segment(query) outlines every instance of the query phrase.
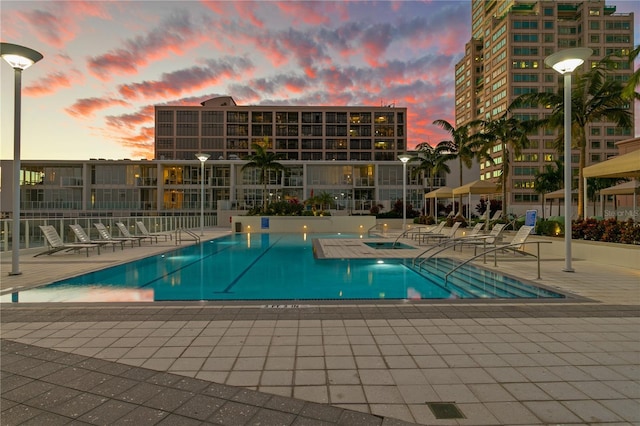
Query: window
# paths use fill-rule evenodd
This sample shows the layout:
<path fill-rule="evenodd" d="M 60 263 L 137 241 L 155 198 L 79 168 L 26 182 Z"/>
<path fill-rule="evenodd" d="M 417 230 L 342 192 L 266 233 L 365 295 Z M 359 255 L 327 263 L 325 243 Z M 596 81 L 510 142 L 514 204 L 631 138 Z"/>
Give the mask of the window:
<path fill-rule="evenodd" d="M 595 8 L 590 8 L 589 11 L 589 16 L 599 16 L 600 14 L 600 10 Z"/>
<path fill-rule="evenodd" d="M 158 123 L 157 128 L 158 136 L 173 136 L 173 124 L 167 123 Z"/>
<path fill-rule="evenodd" d="M 544 17 L 545 16 L 553 16 L 554 14 L 554 10 L 553 8 L 545 7 L 543 10 Z"/>
<path fill-rule="evenodd" d="M 320 112 L 303 112 L 302 115 L 302 123 L 322 123 L 322 113 Z"/>
<path fill-rule="evenodd" d="M 590 130 L 591 135 L 595 136 L 599 136 L 601 133 L 601 128 L 596 127 L 592 127 Z"/>
<path fill-rule="evenodd" d="M 571 35 L 576 34 L 576 27 L 558 27 L 558 34 L 563 35 Z"/>
<path fill-rule="evenodd" d="M 276 123 L 298 123 L 298 112 L 276 112 Z"/>
<path fill-rule="evenodd" d="M 630 43 L 630 37 L 629 35 L 619 34 L 616 34 L 612 35 L 606 35 L 605 42 L 608 43 Z"/>
<path fill-rule="evenodd" d="M 555 42 L 554 41 L 555 37 L 554 34 L 544 34 L 544 42 L 549 43 Z"/>
<path fill-rule="evenodd" d="M 589 28 L 592 30 L 599 30 L 600 28 L 600 22 L 598 21 L 589 21 Z"/>
<path fill-rule="evenodd" d="M 224 115 L 222 111 L 204 111 L 203 110 L 201 120 L 202 118 L 202 123 L 223 123 L 224 117 Z"/>
<path fill-rule="evenodd" d="M 537 69 L 539 65 L 538 61 L 536 60 L 523 60 L 519 61 L 513 61 L 511 66 L 515 69 L 519 68 L 522 69 L 530 68 Z"/>
<path fill-rule="evenodd" d="M 160 122 L 169 123 L 173 122 L 173 111 L 171 111 L 159 110 L 157 116 L 157 120 L 160 124 Z"/>
<path fill-rule="evenodd" d="M 554 22 L 552 21 L 544 21 L 544 29 L 553 29 L 554 27 Z"/>
<path fill-rule="evenodd" d="M 199 111 L 188 111 L 178 110 L 177 113 L 177 122 L 180 123 L 197 123 L 198 119 Z"/>
<path fill-rule="evenodd" d="M 256 111 L 252 112 L 252 123 L 272 123 L 272 116 L 273 116 L 272 112 L 265 112 Z"/>
<path fill-rule="evenodd" d="M 538 74 L 518 74 L 514 73 L 513 76 L 513 82 L 537 82 L 538 80 Z"/>
<path fill-rule="evenodd" d="M 537 29 L 538 27 L 538 22 L 536 21 L 513 21 L 513 28 L 516 29 Z"/>
<path fill-rule="evenodd" d="M 629 30 L 630 28 L 630 21 L 606 21 L 605 24 L 605 29 L 610 30 Z"/>
<path fill-rule="evenodd" d="M 514 47 L 513 52 L 514 56 L 537 56 L 539 53 L 539 49 L 536 47 Z"/>
<path fill-rule="evenodd" d="M 592 43 L 599 43 L 600 41 L 600 36 L 596 34 L 592 34 L 590 37 L 591 44 Z"/>
<path fill-rule="evenodd" d="M 601 147 L 601 141 L 599 140 L 592 140 L 591 143 L 591 148 L 594 149 L 600 149 Z"/>

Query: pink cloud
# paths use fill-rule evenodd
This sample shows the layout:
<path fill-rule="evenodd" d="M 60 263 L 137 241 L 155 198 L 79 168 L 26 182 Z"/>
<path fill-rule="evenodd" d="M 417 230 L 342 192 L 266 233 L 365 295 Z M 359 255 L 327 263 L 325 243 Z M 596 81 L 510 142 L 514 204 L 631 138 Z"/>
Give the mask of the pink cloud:
<path fill-rule="evenodd" d="M 242 58 L 227 58 L 219 60 L 213 60 L 207 61 L 207 67 L 200 67 L 196 66 L 189 68 L 163 74 L 161 80 L 151 81 L 145 81 L 141 83 L 134 83 L 119 86 L 118 90 L 123 97 L 127 99 L 151 99 L 161 96 L 166 97 L 167 95 L 178 96 L 185 92 L 194 92 L 206 87 L 217 84 L 225 80 L 239 78 L 242 74 L 243 70 L 253 68 L 253 64 L 249 60 Z"/>
<path fill-rule="evenodd" d="M 129 104 L 125 101 L 112 98 L 87 98 L 83 99 L 80 99 L 74 103 L 71 107 L 64 109 L 70 115 L 78 118 L 85 117 L 93 117 L 96 111 L 108 108 L 114 106 L 128 106 Z"/>
<path fill-rule="evenodd" d="M 61 89 L 70 87 L 74 84 L 77 84 L 83 80 L 82 74 L 76 70 L 71 70 L 67 73 L 63 72 L 57 72 L 48 74 L 34 83 L 30 84 L 23 88 L 23 93 L 27 96 L 31 96 L 35 97 L 49 95 L 56 92 Z"/>
<path fill-rule="evenodd" d="M 108 19 L 109 15 L 105 8 L 105 4 L 101 2 L 83 1 L 75 1 L 71 2 L 58 2 L 44 3 L 44 9 L 35 9 L 24 11 L 17 11 L 16 15 L 19 19 L 27 24 L 32 32 L 44 43 L 59 48 L 63 48 L 67 42 L 76 38 L 79 31 L 79 24 L 85 17 L 96 17 L 104 19 Z"/>
<path fill-rule="evenodd" d="M 208 36 L 203 33 L 201 28 L 193 24 L 188 14 L 183 12 L 173 14 L 144 36 L 140 36 L 128 39 L 122 48 L 112 50 L 102 55 L 90 58 L 88 62 L 88 67 L 91 73 L 97 78 L 104 81 L 110 80 L 112 74 L 120 75 L 135 74 L 139 67 L 146 66 L 149 62 L 165 58 L 171 53 L 181 55 L 186 51 L 206 40 Z"/>

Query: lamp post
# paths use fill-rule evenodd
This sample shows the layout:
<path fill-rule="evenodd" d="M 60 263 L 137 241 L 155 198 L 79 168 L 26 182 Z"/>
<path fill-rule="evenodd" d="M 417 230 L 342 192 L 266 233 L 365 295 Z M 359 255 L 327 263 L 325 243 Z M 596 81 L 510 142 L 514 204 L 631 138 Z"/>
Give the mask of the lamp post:
<path fill-rule="evenodd" d="M 564 76 L 564 194 L 565 204 L 564 208 L 565 234 L 565 267 L 562 271 L 569 272 L 574 272 L 571 262 L 571 242 L 572 238 L 571 213 L 571 186 L 572 181 L 571 158 L 571 126 L 572 122 L 571 111 L 572 102 L 571 93 L 571 73 L 579 66 L 583 64 L 585 60 L 591 56 L 593 52 L 591 48 L 579 47 L 559 51 L 547 57 L 544 61 L 546 65 L 551 67 Z"/>
<path fill-rule="evenodd" d="M 12 268 L 9 275 L 20 275 L 19 264 L 20 236 L 20 155 L 21 133 L 21 72 L 43 58 L 43 55 L 36 51 L 29 48 L 13 44 L 1 42 L 0 45 L 0 55 L 14 70 L 14 149 L 13 176 L 12 239 Z"/>
<path fill-rule="evenodd" d="M 205 235 L 204 234 L 204 193 L 205 167 L 205 163 L 210 156 L 209 154 L 203 153 L 198 153 L 194 155 L 200 160 L 201 164 L 201 205 L 200 220 L 201 236 Z"/>
<path fill-rule="evenodd" d="M 406 230 L 406 214 L 407 206 L 406 201 L 407 197 L 406 193 L 407 167 L 407 162 L 410 160 L 411 156 L 406 154 L 398 155 L 399 160 L 402 162 L 403 166 L 403 216 L 402 231 L 405 232 Z"/>

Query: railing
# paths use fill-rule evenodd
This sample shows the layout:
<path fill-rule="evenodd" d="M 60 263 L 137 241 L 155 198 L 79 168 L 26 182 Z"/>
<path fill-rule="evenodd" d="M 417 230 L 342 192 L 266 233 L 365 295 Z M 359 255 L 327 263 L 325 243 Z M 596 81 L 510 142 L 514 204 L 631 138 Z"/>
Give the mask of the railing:
<path fill-rule="evenodd" d="M 194 215 L 189 216 L 162 216 L 104 217 L 48 218 L 20 219 L 20 248 L 25 249 L 42 247 L 46 244 L 39 225 L 51 225 L 55 227 L 64 242 L 75 242 L 75 235 L 67 225 L 80 224 L 93 240 L 100 238 L 93 224 L 98 222 L 102 223 L 109 229 L 117 229 L 116 222 L 122 222 L 130 229 L 132 234 L 137 234 L 136 221 L 142 221 L 150 233 L 173 231 L 179 228 L 188 229 L 200 228 L 200 215 Z M 0 224 L 0 251 L 10 251 L 12 246 L 12 219 L 1 219 Z M 204 214 L 204 227 L 217 226 L 217 214 Z"/>
<path fill-rule="evenodd" d="M 200 242 L 200 238 L 197 234 L 190 230 L 185 228 L 177 228 L 176 231 L 176 236 L 175 240 L 176 244 L 177 245 L 181 244 L 182 241 L 194 241 L 199 244 Z M 188 235 L 190 238 L 183 237 L 183 233 Z"/>

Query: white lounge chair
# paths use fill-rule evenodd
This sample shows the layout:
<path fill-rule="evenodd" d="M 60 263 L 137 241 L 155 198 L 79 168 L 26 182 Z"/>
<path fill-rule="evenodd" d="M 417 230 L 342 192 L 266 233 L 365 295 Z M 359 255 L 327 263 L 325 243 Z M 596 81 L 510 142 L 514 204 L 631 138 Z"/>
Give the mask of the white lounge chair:
<path fill-rule="evenodd" d="M 100 253 L 100 245 L 92 243 L 64 243 L 62 239 L 54 227 L 50 225 L 41 225 L 40 227 L 46 239 L 49 249 L 35 255 L 34 258 L 43 255 L 49 255 L 61 251 L 78 251 L 86 248 L 86 255 L 89 256 L 89 249 L 97 249 L 99 255 Z"/>
<path fill-rule="evenodd" d="M 128 238 L 134 238 L 139 240 L 140 241 L 147 239 L 152 243 L 154 238 L 157 244 L 157 237 L 148 235 L 144 236 L 132 235 L 129 231 L 124 223 L 120 222 L 116 222 L 116 224 L 119 230 L 123 237 Z"/>
<path fill-rule="evenodd" d="M 167 242 L 167 238 L 172 241 L 172 232 L 169 231 L 165 232 L 149 232 L 145 225 L 142 221 L 136 221 L 136 225 L 141 234 L 147 236 L 164 237 Z"/>
<path fill-rule="evenodd" d="M 98 231 L 99 235 L 100 235 L 101 239 L 109 241 L 120 241 L 124 242 L 129 241 L 132 247 L 134 246 L 134 242 L 138 242 L 139 246 L 141 246 L 141 242 L 140 239 L 136 238 L 116 237 L 112 237 L 106 227 L 101 223 L 94 223 L 94 225 Z"/>
<path fill-rule="evenodd" d="M 461 222 L 454 222 L 450 228 L 443 228 L 439 234 L 434 233 L 430 233 L 422 236 L 421 243 L 426 242 L 433 239 L 437 240 L 441 240 L 445 239 L 449 240 L 453 240 L 457 231 L 461 224 Z"/>
<path fill-rule="evenodd" d="M 115 252 L 115 246 L 119 244 L 123 250 L 124 246 L 124 241 L 110 241 L 102 239 L 100 240 L 91 240 L 82 227 L 78 224 L 70 224 L 69 226 L 72 230 L 77 238 L 81 243 L 90 244 L 98 244 L 101 246 L 111 245 Z"/>

